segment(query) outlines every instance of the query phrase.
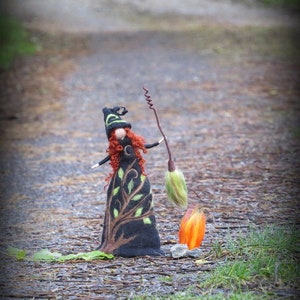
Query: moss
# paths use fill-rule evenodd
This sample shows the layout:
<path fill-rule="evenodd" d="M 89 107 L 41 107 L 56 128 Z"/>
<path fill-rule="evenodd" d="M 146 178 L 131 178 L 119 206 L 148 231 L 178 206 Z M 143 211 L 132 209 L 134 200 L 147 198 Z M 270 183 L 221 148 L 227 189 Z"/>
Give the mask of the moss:
<path fill-rule="evenodd" d="M 17 55 L 21 55 L 34 54 L 37 49 L 37 45 L 31 41 L 27 31 L 23 28 L 19 22 L 11 18 L 5 17 L 0 17 L 0 45 L 1 43 L 0 52 L 0 67 L 5 69 L 9 67 Z"/>

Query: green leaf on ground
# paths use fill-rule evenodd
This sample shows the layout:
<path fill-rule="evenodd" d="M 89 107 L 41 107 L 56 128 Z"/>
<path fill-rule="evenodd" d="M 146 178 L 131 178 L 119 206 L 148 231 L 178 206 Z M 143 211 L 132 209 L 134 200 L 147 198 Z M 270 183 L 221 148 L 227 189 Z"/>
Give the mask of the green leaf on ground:
<path fill-rule="evenodd" d="M 61 253 L 56 252 L 52 252 L 47 249 L 44 249 L 36 253 L 32 257 L 34 261 L 38 261 L 59 262 L 63 262 L 73 260 L 82 260 L 89 261 L 99 259 L 112 259 L 114 255 L 110 254 L 107 254 L 103 252 L 97 250 L 89 252 L 82 252 L 75 254 L 62 255 Z"/>
<path fill-rule="evenodd" d="M 26 255 L 26 251 L 24 250 L 9 246 L 7 250 L 8 255 L 14 257 L 19 260 L 24 260 Z"/>
<path fill-rule="evenodd" d="M 107 254 L 103 252 L 97 250 L 89 252 L 82 252 L 75 254 L 62 255 L 61 253 L 57 252 L 52 252 L 48 249 L 43 249 L 33 254 L 31 258 L 32 261 L 41 262 L 63 262 L 73 260 L 82 260 L 89 261 L 99 259 L 111 259 L 115 257 L 111 254 Z M 18 260 L 24 260 L 26 257 L 26 251 L 24 250 L 9 246 L 7 250 L 7 254 L 12 257 L 16 258 Z"/>
<path fill-rule="evenodd" d="M 51 252 L 51 251 L 47 249 L 43 249 L 33 255 L 32 258 L 35 261 L 55 261 L 59 259 L 59 258 L 63 256 L 60 253 L 56 252 Z"/>

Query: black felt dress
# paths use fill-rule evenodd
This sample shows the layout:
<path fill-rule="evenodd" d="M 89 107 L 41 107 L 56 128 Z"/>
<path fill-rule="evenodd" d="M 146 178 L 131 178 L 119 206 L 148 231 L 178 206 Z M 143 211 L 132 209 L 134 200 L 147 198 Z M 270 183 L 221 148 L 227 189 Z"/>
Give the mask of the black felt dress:
<path fill-rule="evenodd" d="M 164 254 L 160 247 L 160 240 L 156 225 L 156 220 L 153 211 L 152 198 L 152 194 L 149 180 L 147 176 L 143 175 L 138 160 L 134 152 L 130 139 L 126 136 L 123 140 L 118 140 L 123 147 L 120 157 L 119 167 L 110 182 L 107 193 L 107 205 L 102 236 L 101 250 L 107 253 L 111 253 L 118 256 L 129 257 L 150 255 L 151 256 L 156 256 Z M 147 149 L 159 143 L 150 145 L 146 145 Z"/>

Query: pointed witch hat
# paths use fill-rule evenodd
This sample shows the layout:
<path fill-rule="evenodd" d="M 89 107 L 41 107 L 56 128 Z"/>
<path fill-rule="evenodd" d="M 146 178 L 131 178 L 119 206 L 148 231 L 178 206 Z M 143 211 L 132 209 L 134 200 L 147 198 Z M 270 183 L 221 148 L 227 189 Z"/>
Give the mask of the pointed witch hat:
<path fill-rule="evenodd" d="M 156 118 L 157 125 L 164 139 L 169 159 L 168 162 L 168 170 L 165 177 L 165 186 L 168 198 L 171 202 L 180 207 L 185 208 L 187 207 L 188 199 L 187 192 L 187 188 L 184 176 L 181 170 L 176 168 L 174 161 L 173 162 L 171 151 L 169 146 L 168 141 L 161 127 L 158 115 L 148 91 L 144 86 L 143 89 L 145 92 L 144 96 L 148 104 L 150 109 L 153 110 Z"/>
<path fill-rule="evenodd" d="M 127 127 L 131 128 L 131 124 L 122 119 L 121 116 L 124 116 L 128 111 L 125 107 L 121 106 L 117 106 L 113 108 L 106 108 L 108 107 L 103 108 L 104 119 L 107 137 L 109 137 L 112 130 L 119 128 L 123 128 Z"/>

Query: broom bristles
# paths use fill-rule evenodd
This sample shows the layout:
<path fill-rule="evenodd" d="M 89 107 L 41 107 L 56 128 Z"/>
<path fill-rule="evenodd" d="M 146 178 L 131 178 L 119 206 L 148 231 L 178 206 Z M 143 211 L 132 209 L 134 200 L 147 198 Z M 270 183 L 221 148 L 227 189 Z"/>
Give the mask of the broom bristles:
<path fill-rule="evenodd" d="M 175 171 L 170 171 L 166 172 L 165 180 L 165 184 L 167 195 L 170 201 L 176 205 L 182 208 L 186 208 L 188 203 L 187 188 L 184 176 L 181 170 L 177 169 L 173 170 Z"/>

